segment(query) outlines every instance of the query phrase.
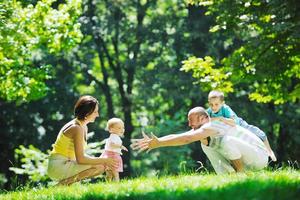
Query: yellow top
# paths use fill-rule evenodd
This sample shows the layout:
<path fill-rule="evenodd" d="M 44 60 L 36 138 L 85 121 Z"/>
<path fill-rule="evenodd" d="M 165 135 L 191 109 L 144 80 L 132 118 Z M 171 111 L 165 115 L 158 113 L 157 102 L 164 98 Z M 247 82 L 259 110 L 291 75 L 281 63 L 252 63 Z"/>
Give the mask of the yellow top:
<path fill-rule="evenodd" d="M 53 149 L 50 154 L 59 154 L 64 156 L 72 160 L 76 160 L 75 153 L 74 141 L 73 139 L 68 137 L 63 134 L 63 130 L 61 130 L 58 135 L 56 141 L 52 146 L 53 146 Z M 81 127 L 81 123 L 78 120 L 74 121 L 77 122 Z M 87 143 L 85 140 L 84 147 L 85 148 L 87 147 Z"/>

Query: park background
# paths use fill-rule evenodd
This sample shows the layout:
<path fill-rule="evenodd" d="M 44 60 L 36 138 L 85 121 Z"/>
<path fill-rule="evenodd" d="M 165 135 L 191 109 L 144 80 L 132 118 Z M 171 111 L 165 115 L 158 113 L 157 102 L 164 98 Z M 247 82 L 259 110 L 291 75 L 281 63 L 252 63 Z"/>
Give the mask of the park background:
<path fill-rule="evenodd" d="M 300 108 L 299 104 L 300 90 L 300 2 L 296 0 L 264 0 L 240 1 L 223 0 L 217 1 L 183 0 L 42 0 L 0 0 L 0 187 L 10 191 L 28 183 L 44 183 L 49 180 L 45 173 L 45 157 L 55 140 L 60 128 L 67 122 L 72 119 L 73 107 L 79 96 L 86 94 L 94 95 L 100 102 L 99 110 L 100 116 L 95 123 L 89 125 L 90 136 L 89 141 L 95 149 L 92 153 L 99 156 L 99 143 L 109 135 L 104 129 L 107 119 L 116 116 L 125 120 L 125 133 L 124 144 L 129 148 L 130 138 L 141 138 L 141 130 L 154 133 L 159 136 L 171 133 L 179 133 L 189 129 L 187 125 L 187 111 L 194 106 L 207 106 L 207 96 L 209 91 L 216 88 L 226 92 L 225 102 L 241 117 L 251 124 L 258 126 L 267 133 L 270 143 L 279 161 L 269 165 L 275 169 L 287 166 L 298 169 L 300 154 Z M 165 148 L 142 155 L 132 151 L 124 154 L 125 170 L 123 177 L 152 176 L 207 170 L 211 170 L 198 142 L 179 148 Z"/>

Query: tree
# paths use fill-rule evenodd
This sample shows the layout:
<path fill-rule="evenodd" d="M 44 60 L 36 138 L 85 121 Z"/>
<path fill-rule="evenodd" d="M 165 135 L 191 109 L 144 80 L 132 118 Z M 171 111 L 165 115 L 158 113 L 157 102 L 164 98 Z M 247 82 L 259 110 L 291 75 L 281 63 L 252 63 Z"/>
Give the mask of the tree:
<path fill-rule="evenodd" d="M 232 1 L 228 0 L 216 1 L 208 1 L 196 0 L 191 3 L 207 6 L 207 15 L 211 15 L 215 17 L 216 25 L 211 28 L 211 32 L 220 32 L 227 37 L 223 44 L 227 46 L 234 46 L 234 50 L 220 61 L 212 62 L 212 58 L 200 60 L 192 58 L 184 63 L 183 70 L 195 70 L 195 76 L 208 83 L 208 88 L 222 87 L 223 80 L 229 81 L 237 89 L 242 83 L 248 85 L 249 96 L 251 100 L 264 103 L 271 102 L 278 104 L 286 102 L 295 102 L 299 100 L 300 88 L 299 77 L 300 79 L 300 26 L 299 22 L 300 18 L 300 3 L 295 0 L 283 1 L 279 0 L 269 1 Z M 217 70 L 217 76 L 222 78 L 211 80 Z M 208 72 L 197 74 L 199 67 L 202 72 L 206 71 Z M 234 90 L 230 86 L 227 91 L 229 92 Z M 194 67 L 191 65 L 198 62 Z"/>
<path fill-rule="evenodd" d="M 273 1 L 231 1 L 227 0 L 213 1 L 192 0 L 188 2 L 207 7 L 206 14 L 214 17 L 217 24 L 210 29 L 213 34 L 217 36 L 221 34 L 225 37 L 223 41 L 224 46 L 230 50 L 229 54 L 224 56 L 212 55 L 201 58 L 191 57 L 183 62 L 182 70 L 187 71 L 192 71 L 193 75 L 201 85 L 204 90 L 219 89 L 229 93 L 235 91 L 233 96 L 241 98 L 247 94 L 251 100 L 265 104 L 260 111 L 253 112 L 253 106 L 248 113 L 248 117 L 255 116 L 266 116 L 259 119 L 259 123 L 263 130 L 267 130 L 274 141 L 278 154 L 279 161 L 286 159 L 297 159 L 297 155 L 290 153 L 292 148 L 296 148 L 299 146 L 298 137 L 294 135 L 294 131 L 290 127 L 299 126 L 292 123 L 298 118 L 298 110 L 295 111 L 295 116 L 290 119 L 291 112 L 290 108 L 299 106 L 300 82 L 300 56 L 300 26 L 299 22 L 300 16 L 300 3 L 294 0 L 286 1 L 275 0 Z M 249 105 L 255 106 L 249 103 L 243 107 L 236 105 L 244 111 L 247 110 Z M 257 107 L 262 105 L 254 105 Z M 286 141 L 290 141 L 289 145 Z"/>
<path fill-rule="evenodd" d="M 156 97 L 162 102 L 161 94 L 168 96 L 168 89 L 158 88 L 153 89 L 154 81 L 158 87 L 165 87 L 166 80 L 160 84 L 159 82 L 167 77 L 169 78 L 170 73 L 178 73 L 178 64 L 183 58 L 183 49 L 188 49 L 186 42 L 188 37 L 188 33 L 184 23 L 186 19 L 187 13 L 186 5 L 180 1 L 124 1 L 120 2 L 112 1 L 97 2 L 88 0 L 84 2 L 85 8 L 83 15 L 80 20 L 84 37 L 79 49 L 75 54 L 76 61 L 78 65 L 85 66 L 81 72 L 85 77 L 83 80 L 87 84 L 99 89 L 95 94 L 99 95 L 104 94 L 106 105 L 107 117 L 111 117 L 117 115 L 124 118 L 126 131 L 125 138 L 125 146 L 129 146 L 130 139 L 134 133 L 134 127 L 141 111 L 146 107 L 155 110 L 164 106 L 158 102 L 152 101 L 151 107 L 146 104 Z M 168 108 L 172 114 L 181 105 L 172 103 L 170 99 L 165 99 L 164 105 L 169 104 Z M 125 169 L 125 176 L 130 175 L 130 154 L 125 154 L 125 165 L 129 167 Z M 178 89 L 177 83 L 170 83 L 168 86 L 172 87 L 172 90 Z M 190 77 L 185 83 L 190 82 Z M 187 75 L 182 74 L 181 76 L 188 77 Z M 190 92 L 187 86 L 185 90 Z M 156 77 L 160 76 L 160 72 L 161 76 L 158 80 Z M 155 97 L 151 97 L 152 93 Z"/>
<path fill-rule="evenodd" d="M 138 28 L 132 28 L 138 26 L 138 12 L 137 2 L 128 1 L 118 5 L 114 1 L 98 2 L 94 4 L 90 1 L 86 1 L 83 6 L 85 9 L 79 21 L 83 35 L 80 45 L 73 48 L 70 53 L 52 53 L 45 51 L 42 61 L 52 66 L 52 78 L 45 83 L 49 89 L 48 93 L 41 99 L 17 106 L 13 103 L 4 102 L 1 111 L 1 125 L 2 135 L 1 146 L 4 150 L 1 154 L 1 160 L 10 160 L 15 166 L 17 162 L 13 160 L 13 149 L 22 144 L 26 146 L 32 144 L 43 151 L 49 149 L 62 125 L 71 118 L 73 103 L 80 94 L 92 94 L 100 100 L 100 123 L 93 124 L 92 130 L 96 132 L 97 139 L 101 139 L 106 136 L 101 128 L 108 118 L 117 115 L 122 117 L 129 106 L 122 104 L 122 96 L 120 92 L 124 92 L 123 98 L 127 98 L 130 107 L 131 123 L 127 122 L 127 146 L 131 136 L 140 134 L 138 129 L 139 125 L 138 119 L 141 112 L 145 112 L 151 121 L 149 127 L 164 122 L 158 129 L 162 135 L 167 128 L 174 128 L 179 131 L 186 128 L 186 122 L 185 113 L 191 105 L 196 105 L 199 100 L 198 87 L 192 84 L 192 80 L 189 75 L 178 71 L 181 60 L 185 58 L 186 52 L 190 52 L 190 31 L 187 24 L 188 11 L 184 2 L 172 1 L 162 1 L 145 4 L 141 1 L 142 7 L 148 6 L 145 15 L 140 41 L 140 48 L 137 54 L 137 58 L 132 57 L 135 48 Z M 179 169 L 176 161 L 185 157 L 190 153 L 189 148 L 179 150 L 175 149 L 169 151 L 185 153 L 174 157 L 173 161 L 168 162 L 171 170 Z M 129 69 L 134 69 L 131 93 L 127 94 L 128 77 Z M 120 77 L 123 83 L 120 90 L 117 74 L 110 65 L 111 61 L 115 66 L 119 62 Z M 0 168 L 6 173 L 11 164 L 6 162 L 1 162 Z M 152 161 L 159 167 L 164 165 L 163 159 L 155 159 L 155 153 Z M 135 163 L 137 156 L 126 157 L 126 164 Z M 112 38 L 116 38 L 118 46 L 114 46 Z M 130 131 L 130 126 L 135 127 L 135 131 Z M 145 161 L 150 169 L 152 164 Z M 116 54 L 115 49 L 119 49 L 119 54 Z M 148 172 L 143 169 L 144 174 Z M 127 167 L 127 176 L 129 172 Z"/>
<path fill-rule="evenodd" d="M 53 8 L 55 0 L 45 0 L 39 1 L 34 5 L 31 4 L 23 6 L 21 1 L 8 0 L 0 3 L 0 98 L 4 101 L 15 101 L 18 103 L 27 102 L 32 100 L 36 100 L 46 95 L 49 90 L 45 82 L 54 76 L 54 72 L 51 66 L 47 63 L 43 61 L 47 54 L 55 55 L 72 49 L 81 39 L 80 25 L 76 21 L 81 12 L 81 0 L 73 0 L 60 4 L 57 8 Z"/>

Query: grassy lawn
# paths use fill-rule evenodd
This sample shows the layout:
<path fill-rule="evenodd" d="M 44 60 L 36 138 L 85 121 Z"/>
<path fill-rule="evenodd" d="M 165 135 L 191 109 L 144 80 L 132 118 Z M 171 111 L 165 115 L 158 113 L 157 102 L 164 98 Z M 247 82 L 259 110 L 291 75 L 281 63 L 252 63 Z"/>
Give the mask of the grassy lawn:
<path fill-rule="evenodd" d="M 18 191 L 0 195 L 0 199 L 13 199 L 20 200 L 26 199 L 30 200 L 55 199 L 124 199 L 133 200 L 131 199 L 145 200 L 162 200 L 164 199 L 177 200 L 181 199 L 186 200 L 206 199 L 221 200 L 227 200 L 238 199 L 242 200 L 259 199 L 268 200 L 299 199 L 300 195 L 300 171 L 292 170 L 285 170 L 273 172 L 265 171 L 253 173 L 236 175 L 226 175 L 218 176 L 214 174 L 198 174 L 162 177 L 158 178 L 138 178 L 130 180 L 124 180 L 119 183 L 105 183 L 101 182 L 96 184 L 82 184 L 78 183 L 68 187 L 52 187 L 40 189 L 33 189 L 26 191 Z"/>

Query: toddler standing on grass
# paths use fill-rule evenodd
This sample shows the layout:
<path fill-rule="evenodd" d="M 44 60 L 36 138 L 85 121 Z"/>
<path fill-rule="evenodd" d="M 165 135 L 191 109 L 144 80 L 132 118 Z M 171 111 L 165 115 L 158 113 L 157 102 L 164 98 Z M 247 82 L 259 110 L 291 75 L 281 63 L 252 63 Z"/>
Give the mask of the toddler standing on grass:
<path fill-rule="evenodd" d="M 266 135 L 262 130 L 255 126 L 251 125 L 250 125 L 244 120 L 236 115 L 236 114 L 229 106 L 225 104 L 224 99 L 224 93 L 219 91 L 211 91 L 208 96 L 209 107 L 207 111 L 211 118 L 211 120 L 218 120 L 230 125 L 234 125 L 236 124 L 247 129 L 253 133 L 261 139 L 264 143 L 267 148 L 269 155 L 272 160 L 273 161 L 277 161 L 277 159 L 272 149 L 271 148 Z"/>
<path fill-rule="evenodd" d="M 123 162 L 121 157 L 122 153 L 121 151 L 123 150 L 128 151 L 126 147 L 122 145 L 122 142 L 121 137 L 123 137 L 124 133 L 124 123 L 121 119 L 117 118 L 113 118 L 109 120 L 108 119 L 107 126 L 108 127 L 106 127 L 110 134 L 109 138 L 106 139 L 105 147 L 104 151 L 100 157 L 103 158 L 113 158 L 118 161 L 118 163 L 117 167 L 110 169 L 106 171 L 107 180 L 111 181 L 112 180 L 119 181 L 119 172 L 123 172 Z"/>

